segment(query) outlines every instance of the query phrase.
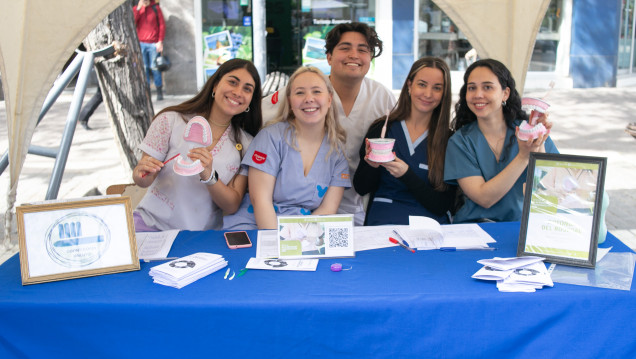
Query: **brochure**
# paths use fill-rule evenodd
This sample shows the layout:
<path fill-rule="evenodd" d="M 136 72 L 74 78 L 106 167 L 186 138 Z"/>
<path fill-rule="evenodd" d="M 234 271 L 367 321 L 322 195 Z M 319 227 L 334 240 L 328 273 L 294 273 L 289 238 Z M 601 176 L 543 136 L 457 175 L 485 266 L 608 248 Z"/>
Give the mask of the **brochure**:
<path fill-rule="evenodd" d="M 319 259 L 292 259 L 294 260 L 283 259 L 250 258 L 246 266 L 249 269 L 257 269 L 285 271 L 316 271 Z"/>
<path fill-rule="evenodd" d="M 277 235 L 279 258 L 318 258 L 351 257 L 355 255 L 353 239 L 353 215 L 320 215 L 318 216 L 278 216 Z"/>
<path fill-rule="evenodd" d="M 177 288 L 181 288 L 226 266 L 227 262 L 221 255 L 209 253 L 200 252 L 183 257 L 151 268 L 149 273 L 155 283 Z"/>

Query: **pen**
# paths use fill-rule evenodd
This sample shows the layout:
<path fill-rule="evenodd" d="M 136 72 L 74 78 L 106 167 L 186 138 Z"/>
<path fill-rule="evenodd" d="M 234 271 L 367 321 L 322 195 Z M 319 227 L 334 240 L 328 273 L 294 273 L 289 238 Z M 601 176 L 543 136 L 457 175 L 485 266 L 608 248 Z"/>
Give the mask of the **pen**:
<path fill-rule="evenodd" d="M 164 165 L 168 164 L 167 163 L 180 155 L 180 153 L 177 154 L 167 160 L 163 162 Z M 144 173 L 141 177 L 143 178 L 147 176 L 148 173 Z"/>
<path fill-rule="evenodd" d="M 440 247 L 439 250 L 441 251 L 445 251 L 449 252 L 454 251 L 458 251 L 477 250 L 481 250 L 490 251 L 497 250 L 497 248 L 493 247 L 482 247 L 466 248 L 446 247 Z"/>
<path fill-rule="evenodd" d="M 144 262 L 148 262 L 163 261 L 167 261 L 176 259 L 179 257 L 167 257 L 165 258 L 147 258 L 143 259 Z"/>
<path fill-rule="evenodd" d="M 395 230 L 393 230 L 393 231 L 396 235 L 406 246 L 410 248 L 410 246 L 408 242 Z"/>
<path fill-rule="evenodd" d="M 390 237 L 389 238 L 390 242 L 397 244 L 410 251 L 414 253 L 415 253 L 415 250 L 407 246 L 401 242 L 394 238 Z"/>

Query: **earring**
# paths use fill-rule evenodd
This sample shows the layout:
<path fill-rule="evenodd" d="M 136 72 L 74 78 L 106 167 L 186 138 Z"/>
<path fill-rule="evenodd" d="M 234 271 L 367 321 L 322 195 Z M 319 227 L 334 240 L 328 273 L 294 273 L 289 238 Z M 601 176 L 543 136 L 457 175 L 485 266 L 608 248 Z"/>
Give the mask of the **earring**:
<path fill-rule="evenodd" d="M 213 92 L 212 91 L 212 96 L 210 97 L 214 98 L 215 97 L 215 93 Z"/>
<path fill-rule="evenodd" d="M 250 111 L 250 107 L 248 106 L 244 112 L 246 112 L 246 113 Z"/>
<path fill-rule="evenodd" d="M 502 101 L 502 106 L 506 106 L 506 101 L 504 101 L 506 100 Z"/>

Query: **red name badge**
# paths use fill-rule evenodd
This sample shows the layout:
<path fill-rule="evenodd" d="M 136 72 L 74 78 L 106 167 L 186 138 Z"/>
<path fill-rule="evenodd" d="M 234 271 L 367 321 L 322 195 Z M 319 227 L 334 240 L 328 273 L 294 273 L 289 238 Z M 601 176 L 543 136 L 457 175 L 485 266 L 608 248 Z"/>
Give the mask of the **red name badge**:
<path fill-rule="evenodd" d="M 255 163 L 259 164 L 263 164 L 265 161 L 267 157 L 267 155 L 258 151 L 255 151 L 252 157 L 252 159 Z"/>

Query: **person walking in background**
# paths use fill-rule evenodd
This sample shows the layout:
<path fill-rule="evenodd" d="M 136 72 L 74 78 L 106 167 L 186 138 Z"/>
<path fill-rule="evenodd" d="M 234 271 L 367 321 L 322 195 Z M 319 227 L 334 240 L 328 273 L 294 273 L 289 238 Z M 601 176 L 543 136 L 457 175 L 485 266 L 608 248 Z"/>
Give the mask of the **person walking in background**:
<path fill-rule="evenodd" d="M 163 53 L 163 42 L 165 34 L 165 24 L 162 12 L 158 4 L 153 0 L 140 0 L 133 9 L 135 24 L 140 44 L 148 86 L 150 86 L 150 79 L 152 76 L 157 92 L 157 101 L 163 100 L 162 81 L 162 74 L 156 67 L 155 61 L 158 53 Z"/>
<path fill-rule="evenodd" d="M 97 91 L 81 109 L 79 116 L 79 123 L 87 130 L 92 129 L 88 125 L 88 121 L 98 106 L 103 102 L 103 98 L 101 88 L 97 85 Z"/>

